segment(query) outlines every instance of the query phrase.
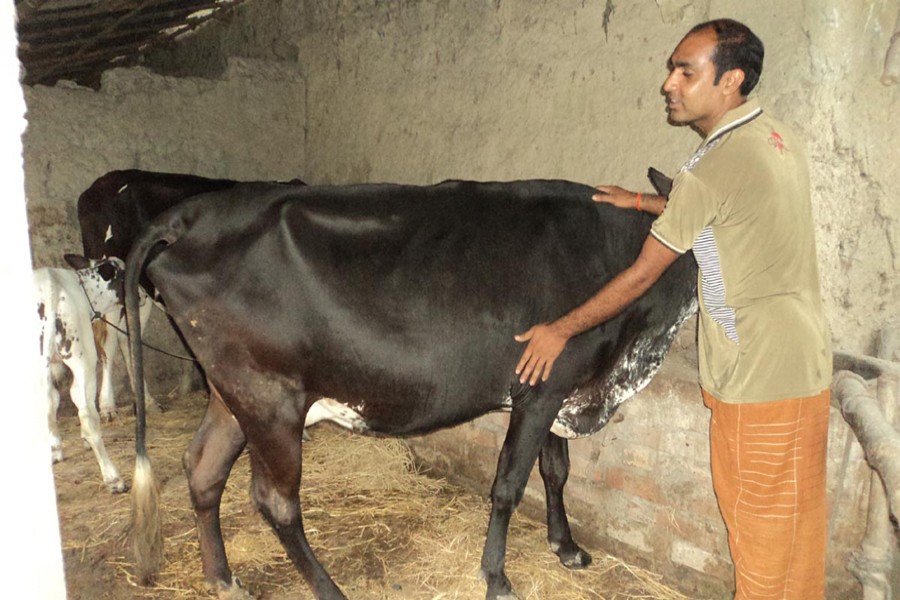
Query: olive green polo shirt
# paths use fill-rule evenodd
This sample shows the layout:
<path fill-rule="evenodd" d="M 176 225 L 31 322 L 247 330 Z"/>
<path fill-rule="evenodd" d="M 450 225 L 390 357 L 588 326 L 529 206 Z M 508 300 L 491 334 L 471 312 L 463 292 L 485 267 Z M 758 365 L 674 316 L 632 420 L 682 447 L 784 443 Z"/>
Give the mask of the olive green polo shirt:
<path fill-rule="evenodd" d="M 675 178 L 666 208 L 650 231 L 661 242 L 680 254 L 692 249 L 700 267 L 698 291 L 700 307 L 698 338 L 700 385 L 720 401 L 736 403 L 762 402 L 815 395 L 830 386 L 832 364 L 830 334 L 824 315 L 817 265 L 807 163 L 804 149 L 792 131 L 763 112 L 756 100 L 751 100 L 726 114 Z"/>

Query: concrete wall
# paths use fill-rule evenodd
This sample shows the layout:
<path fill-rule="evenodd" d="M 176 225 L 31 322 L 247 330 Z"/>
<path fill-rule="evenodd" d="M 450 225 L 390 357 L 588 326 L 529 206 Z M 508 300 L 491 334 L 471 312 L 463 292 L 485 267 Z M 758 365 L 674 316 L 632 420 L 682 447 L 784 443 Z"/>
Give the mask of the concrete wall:
<path fill-rule="evenodd" d="M 167 77 L 140 70 L 113 72 L 99 92 L 61 88 L 28 90 L 30 128 L 25 140 L 30 214 L 38 263 L 54 261 L 60 247 L 78 249 L 73 200 L 94 178 L 109 169 L 133 166 L 239 178 L 302 178 L 314 183 L 381 181 L 431 183 L 445 178 L 504 179 L 550 177 L 649 189 L 643 176 L 649 164 L 673 174 L 700 140 L 688 129 L 667 127 L 659 88 L 666 74 L 665 60 L 685 31 L 698 20 L 727 15 L 747 22 L 767 43 L 766 67 L 758 92 L 764 106 L 804 133 L 811 157 L 820 264 L 836 349 L 871 353 L 878 333 L 900 305 L 900 205 L 891 193 L 900 172 L 898 149 L 900 86 L 884 87 L 878 80 L 900 0 L 760 0 L 673 0 L 528 2 L 507 0 L 259 0 L 247 4 L 237 17 L 184 40 L 176 51 L 152 55 L 146 64 Z M 571 443 L 572 474 L 567 491 L 569 508 L 581 534 L 663 573 L 670 584 L 704 597 L 723 598 L 731 580 L 723 527 L 712 496 L 708 473 L 707 415 L 695 385 L 693 336 L 688 328 L 656 381 L 622 408 L 614 422 L 593 438 Z M 859 597 L 858 587 L 844 568 L 847 552 L 861 537 L 868 480 L 860 451 L 837 414 L 832 418 L 829 483 L 831 506 L 829 597 Z M 506 421 L 499 414 L 412 442 L 419 456 L 440 471 L 488 488 Z M 237 78 L 227 67 L 235 56 L 256 61 Z M 543 492 L 532 484 L 525 509 L 539 511 Z"/>

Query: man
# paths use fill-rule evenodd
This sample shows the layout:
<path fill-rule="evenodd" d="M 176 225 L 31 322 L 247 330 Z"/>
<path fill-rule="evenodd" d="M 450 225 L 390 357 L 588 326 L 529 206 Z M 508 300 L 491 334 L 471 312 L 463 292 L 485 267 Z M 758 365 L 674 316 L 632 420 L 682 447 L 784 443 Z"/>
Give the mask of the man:
<path fill-rule="evenodd" d="M 830 338 L 820 295 L 805 153 L 799 142 L 785 126 L 764 113 L 755 99 L 747 99 L 762 72 L 763 44 L 744 24 L 724 19 L 698 24 L 683 38 L 669 59 L 669 74 L 663 86 L 670 123 L 693 127 L 705 140 L 676 177 L 669 198 L 632 193 L 614 186 L 600 186 L 594 200 L 659 214 L 637 260 L 585 303 L 552 323 L 537 325 L 515 339 L 529 342 L 516 368 L 522 382 L 533 385 L 548 378 L 568 339 L 606 321 L 646 291 L 678 256 L 692 248 L 700 268 L 698 341 L 700 382 L 704 402 L 711 411 L 711 466 L 715 492 L 728 532 L 730 549 L 735 568 L 736 599 L 823 599 L 826 531 L 825 466 L 831 372 Z"/>

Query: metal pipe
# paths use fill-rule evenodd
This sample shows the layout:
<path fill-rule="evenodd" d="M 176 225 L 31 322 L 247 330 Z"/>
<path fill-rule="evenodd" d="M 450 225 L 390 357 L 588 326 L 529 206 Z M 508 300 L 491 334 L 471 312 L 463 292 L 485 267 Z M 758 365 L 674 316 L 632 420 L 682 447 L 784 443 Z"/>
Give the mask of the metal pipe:
<path fill-rule="evenodd" d="M 891 424 L 886 422 L 863 378 L 853 373 L 844 371 L 837 374 L 832 387 L 833 397 L 847 422 L 853 430 L 865 453 L 868 464 L 879 473 L 888 491 L 889 509 L 896 515 L 900 510 L 900 435 Z M 879 378 L 894 382 L 893 387 L 897 385 L 897 375 L 885 374 Z M 892 385 L 886 382 L 887 388 Z"/>
<path fill-rule="evenodd" d="M 891 488 L 884 483 L 879 471 L 873 470 L 870 476 L 869 502 L 866 531 L 859 549 L 852 553 L 848 567 L 861 583 L 863 587 L 863 600 L 892 600 L 890 574 L 893 564 L 893 550 L 894 544 L 893 527 L 889 518 L 890 511 L 887 496 Z M 895 376 L 884 375 L 877 380 L 877 403 L 882 413 L 885 425 L 892 429 L 896 418 L 896 391 L 899 379 Z"/>

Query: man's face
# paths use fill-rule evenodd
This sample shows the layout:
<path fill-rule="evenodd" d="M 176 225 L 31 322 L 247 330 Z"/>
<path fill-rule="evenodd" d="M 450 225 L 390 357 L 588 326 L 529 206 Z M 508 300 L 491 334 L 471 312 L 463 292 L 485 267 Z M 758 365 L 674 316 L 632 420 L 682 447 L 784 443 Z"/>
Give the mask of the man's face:
<path fill-rule="evenodd" d="M 669 74 L 662 86 L 666 96 L 666 106 L 670 123 L 691 125 L 706 135 L 730 107 L 721 80 L 719 85 L 714 84 L 717 69 L 712 59 L 716 46 L 717 40 L 715 32 L 709 28 L 687 36 L 679 43 L 668 62 Z"/>

